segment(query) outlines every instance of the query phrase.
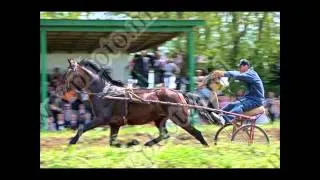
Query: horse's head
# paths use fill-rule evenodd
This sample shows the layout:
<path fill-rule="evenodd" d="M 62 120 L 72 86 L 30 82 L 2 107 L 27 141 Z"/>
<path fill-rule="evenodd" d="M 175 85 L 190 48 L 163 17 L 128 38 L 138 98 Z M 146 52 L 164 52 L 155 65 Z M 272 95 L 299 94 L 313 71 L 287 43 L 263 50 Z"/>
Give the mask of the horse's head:
<path fill-rule="evenodd" d="M 75 58 L 68 58 L 69 66 L 65 75 L 65 82 L 66 86 L 65 91 L 69 91 L 73 89 L 75 89 L 79 91 L 88 89 L 93 79 L 96 78 L 96 75 L 84 67 L 80 64 L 79 64 Z"/>

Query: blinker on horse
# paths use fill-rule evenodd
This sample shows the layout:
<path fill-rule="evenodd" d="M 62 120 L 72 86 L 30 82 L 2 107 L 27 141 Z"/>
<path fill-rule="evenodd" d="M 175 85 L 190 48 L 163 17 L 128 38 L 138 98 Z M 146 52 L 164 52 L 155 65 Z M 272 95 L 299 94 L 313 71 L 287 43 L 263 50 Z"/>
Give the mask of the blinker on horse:
<path fill-rule="evenodd" d="M 132 125 L 143 125 L 153 122 L 159 131 L 159 136 L 145 143 L 146 146 L 151 146 L 160 142 L 161 140 L 169 138 L 168 132 L 166 126 L 166 122 L 169 118 L 174 123 L 182 128 L 199 141 L 202 145 L 208 146 L 200 131 L 199 131 L 192 125 L 188 119 L 188 109 L 185 107 L 181 107 L 158 104 L 141 104 L 128 101 L 119 101 L 102 98 L 102 97 L 92 93 L 99 93 L 104 92 L 105 95 L 121 97 L 128 97 L 122 83 L 118 81 L 113 80 L 105 69 L 100 70 L 103 72 L 97 72 L 97 65 L 91 61 L 84 60 L 79 63 L 74 59 L 68 59 L 69 63 L 69 67 L 66 76 L 67 89 L 76 89 L 88 93 L 94 115 L 93 121 L 79 128 L 75 136 L 70 140 L 69 144 L 76 144 L 82 134 L 87 131 L 100 126 L 110 125 L 110 135 L 109 142 L 111 146 L 121 147 L 121 143 L 117 142 L 117 137 L 120 127 L 121 127 L 127 124 Z M 187 104 L 183 94 L 179 92 L 164 88 L 164 89 L 143 90 L 137 89 L 132 89 L 132 92 L 143 99 L 148 100 L 156 100 L 177 103 L 182 103 Z M 127 145 L 133 145 L 137 144 L 137 140 L 134 140 Z"/>

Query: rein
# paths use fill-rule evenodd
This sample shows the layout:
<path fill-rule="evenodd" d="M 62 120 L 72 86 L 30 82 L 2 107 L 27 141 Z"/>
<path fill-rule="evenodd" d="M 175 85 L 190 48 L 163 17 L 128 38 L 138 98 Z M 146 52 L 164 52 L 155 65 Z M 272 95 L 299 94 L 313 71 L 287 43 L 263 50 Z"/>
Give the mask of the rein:
<path fill-rule="evenodd" d="M 169 105 L 176 106 L 192 108 L 197 109 L 204 109 L 210 111 L 216 112 L 220 112 L 226 114 L 235 115 L 235 116 L 247 119 L 255 120 L 255 116 L 248 116 L 234 113 L 225 111 L 219 109 L 215 109 L 207 107 L 196 105 L 185 104 L 179 103 L 166 102 L 162 101 L 154 100 L 143 100 L 143 102 L 139 101 L 132 101 L 132 99 L 128 98 L 121 97 L 107 96 L 102 97 L 105 99 L 120 100 L 130 101 L 136 103 L 148 104 L 152 103 L 159 104 Z"/>
<path fill-rule="evenodd" d="M 226 114 L 234 115 L 239 117 L 252 120 L 255 119 L 255 116 L 250 116 L 242 115 L 225 111 L 219 109 L 215 109 L 207 107 L 196 105 L 185 104 L 179 103 L 166 102 L 162 101 L 154 100 L 145 100 L 134 93 L 133 94 L 132 88 L 124 88 L 127 95 L 129 95 L 129 99 L 128 97 L 119 97 L 104 95 L 108 93 L 107 92 L 103 92 L 95 93 L 86 92 L 82 90 L 72 81 L 71 83 L 78 89 L 74 91 L 78 92 L 76 93 L 82 93 L 90 95 L 96 95 L 100 96 L 105 99 L 122 100 L 129 101 L 135 103 L 148 104 L 153 103 L 158 104 L 162 104 L 175 106 L 192 108 L 197 109 L 204 109 L 210 111 L 216 112 L 220 112 Z M 76 67 L 75 67 L 71 70 L 74 72 L 76 72 Z M 81 79 L 84 80 L 83 77 L 80 76 Z M 69 87 L 69 80 L 67 83 Z M 154 89 L 154 91 L 156 90 L 158 89 Z M 175 90 L 176 92 L 178 91 L 176 90 Z"/>
<path fill-rule="evenodd" d="M 196 105 L 185 104 L 179 103 L 166 102 L 162 101 L 154 100 L 147 100 L 141 99 L 139 96 L 139 100 L 136 100 L 131 97 L 130 98 L 124 97 L 105 96 L 104 95 L 103 99 L 120 100 L 129 101 L 134 103 L 149 104 L 153 103 L 154 104 L 160 104 L 176 106 L 192 108 L 197 109 L 202 109 L 210 111 L 223 113 L 226 114 L 234 115 L 242 118 L 254 120 L 255 118 L 255 116 L 250 116 L 242 115 L 225 111 L 219 109 L 215 109 L 207 107 Z M 76 90 L 76 92 L 85 93 L 89 95 L 103 95 L 106 94 L 102 92 L 98 93 L 90 93 Z"/>
<path fill-rule="evenodd" d="M 80 90 L 82 91 L 76 90 L 74 90 L 78 93 L 82 93 L 90 95 L 102 95 L 107 93 L 102 92 L 96 93 L 91 93 L 87 92 Z"/>

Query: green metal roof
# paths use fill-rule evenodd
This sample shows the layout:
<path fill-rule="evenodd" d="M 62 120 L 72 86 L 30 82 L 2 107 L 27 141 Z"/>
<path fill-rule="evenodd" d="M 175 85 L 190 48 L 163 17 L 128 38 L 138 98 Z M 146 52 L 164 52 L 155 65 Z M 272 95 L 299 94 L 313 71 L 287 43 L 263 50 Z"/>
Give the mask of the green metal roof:
<path fill-rule="evenodd" d="M 155 47 L 185 32 L 191 31 L 193 27 L 205 25 L 205 21 L 201 20 L 74 20 L 66 19 L 62 20 L 56 19 L 40 19 L 40 30 L 43 30 L 47 32 L 47 38 L 48 52 L 59 51 L 66 51 L 70 52 L 79 51 L 86 51 L 91 52 L 100 46 L 99 41 L 103 37 L 109 41 L 114 41 L 118 38 L 126 43 L 126 47 L 121 49 L 129 53 L 140 51 L 141 50 Z"/>

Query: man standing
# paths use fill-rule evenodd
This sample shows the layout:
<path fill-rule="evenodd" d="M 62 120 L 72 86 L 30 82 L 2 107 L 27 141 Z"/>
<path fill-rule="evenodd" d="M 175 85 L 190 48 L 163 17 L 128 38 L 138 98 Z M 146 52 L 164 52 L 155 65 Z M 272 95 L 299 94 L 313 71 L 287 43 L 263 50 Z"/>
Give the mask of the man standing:
<path fill-rule="evenodd" d="M 180 70 L 176 64 L 175 63 L 174 64 L 172 59 L 168 59 L 167 64 L 165 64 L 163 69 L 164 71 L 164 84 L 166 88 L 175 89 L 176 89 L 176 82 L 175 84 L 176 78 L 176 74 L 179 74 Z"/>

